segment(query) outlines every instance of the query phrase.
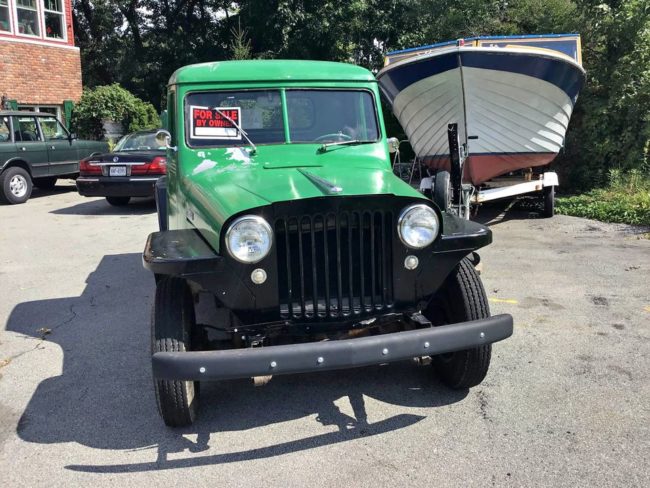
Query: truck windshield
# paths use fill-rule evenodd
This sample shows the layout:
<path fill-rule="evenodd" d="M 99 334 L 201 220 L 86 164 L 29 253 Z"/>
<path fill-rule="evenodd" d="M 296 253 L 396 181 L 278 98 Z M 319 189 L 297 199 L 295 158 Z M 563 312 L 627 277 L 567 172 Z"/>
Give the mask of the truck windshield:
<path fill-rule="evenodd" d="M 188 139 L 190 146 L 221 146 L 246 145 L 247 143 L 238 129 L 228 118 L 241 127 L 255 144 L 281 143 L 285 141 L 280 92 L 276 90 L 257 90 L 255 91 L 221 91 L 215 92 L 193 93 L 187 96 L 185 109 Z M 222 117 L 224 113 L 229 117 Z"/>
<path fill-rule="evenodd" d="M 283 119 L 281 90 L 249 90 L 245 91 L 220 91 L 191 93 L 186 96 L 185 111 L 187 141 L 191 147 L 236 146 L 248 144 L 237 127 L 238 125 L 256 145 L 280 143 L 287 141 Z M 373 96 L 369 91 L 348 89 L 333 90 L 327 89 L 287 89 L 286 96 L 289 138 L 290 143 L 326 143 L 352 141 L 373 142 L 379 139 L 377 116 Z"/>
<path fill-rule="evenodd" d="M 288 90 L 286 94 L 291 142 L 306 142 L 325 143 L 351 141 L 376 141 L 379 134 L 373 98 L 369 92 L 357 90 Z"/>

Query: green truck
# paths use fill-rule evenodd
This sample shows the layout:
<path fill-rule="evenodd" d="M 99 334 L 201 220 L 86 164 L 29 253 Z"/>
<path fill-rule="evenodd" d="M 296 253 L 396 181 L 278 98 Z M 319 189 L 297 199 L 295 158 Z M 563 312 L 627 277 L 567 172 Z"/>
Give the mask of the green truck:
<path fill-rule="evenodd" d="M 491 316 L 482 283 L 469 255 L 492 240 L 490 229 L 440 210 L 432 201 L 393 174 L 376 79 L 368 70 L 348 64 L 310 61 L 221 61 L 177 69 L 168 84 L 169 138 L 167 152 L 167 175 L 155 185 L 160 230 L 149 235 L 143 255 L 144 266 L 155 274 L 156 291 L 152 324 L 152 366 L 159 411 L 167 426 L 191 425 L 197 414 L 200 382 L 250 377 L 262 383 L 274 375 L 342 369 L 415 358 L 430 362 L 445 385 L 465 389 L 479 384 L 488 372 L 492 343 L 510 337 L 514 326 L 510 315 Z"/>
<path fill-rule="evenodd" d="M 33 186 L 43 189 L 49 189 L 54 187 L 58 178 L 75 177 L 79 175 L 79 161 L 84 158 L 105 152 L 109 149 L 107 142 L 80 140 L 74 134 L 69 132 L 55 116 L 49 113 L 22 111 L 0 111 L 0 203 L 15 204 L 23 203 L 30 198 Z"/>

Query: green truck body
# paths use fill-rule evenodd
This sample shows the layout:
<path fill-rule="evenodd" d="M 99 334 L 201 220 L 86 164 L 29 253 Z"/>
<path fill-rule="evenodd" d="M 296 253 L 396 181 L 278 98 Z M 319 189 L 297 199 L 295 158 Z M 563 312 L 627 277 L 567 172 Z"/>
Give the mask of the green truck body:
<path fill-rule="evenodd" d="M 310 61 L 235 61 L 200 64 L 178 69 L 169 81 L 167 110 L 170 135 L 166 178 L 157 185 L 160 231 L 149 235 L 143 256 L 144 264 L 156 277 L 157 288 L 152 325 L 153 370 L 160 414 L 169 426 L 187 425 L 195 419 L 199 381 L 305 372 L 376 364 L 414 357 L 447 354 L 446 363 L 437 369 L 452 387 L 465 387 L 480 383 L 488 369 L 490 344 L 512 334 L 512 318 L 506 315 L 491 317 L 480 279 L 466 256 L 492 241 L 490 229 L 440 210 L 432 201 L 393 174 L 376 79 L 368 70 L 348 64 Z M 211 324 L 196 324 L 195 303 L 216 305 L 216 316 Z"/>

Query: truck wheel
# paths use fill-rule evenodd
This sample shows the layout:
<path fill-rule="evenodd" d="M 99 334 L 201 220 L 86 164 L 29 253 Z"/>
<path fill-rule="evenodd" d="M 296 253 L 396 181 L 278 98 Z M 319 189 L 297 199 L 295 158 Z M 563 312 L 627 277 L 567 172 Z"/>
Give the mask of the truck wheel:
<path fill-rule="evenodd" d="M 11 167 L 0 173 L 0 202 L 11 204 L 18 204 L 26 202 L 30 197 L 32 190 L 32 181 L 28 172 L 24 169 L 20 167 Z"/>
<path fill-rule="evenodd" d="M 451 200 L 450 187 L 450 172 L 443 170 L 437 172 L 435 176 L 434 185 L 432 193 L 433 197 L 432 198 L 435 204 L 444 212 L 449 208 Z"/>
<path fill-rule="evenodd" d="M 195 324 L 195 315 L 192 295 L 188 285 L 182 278 L 168 277 L 157 281 L 154 308 L 152 316 L 152 354 L 158 352 L 182 352 L 191 350 L 192 330 Z M 199 396 L 199 381 L 162 380 L 154 378 L 154 385 L 159 412 L 167 426 L 178 427 L 192 425 L 197 415 Z"/>
<path fill-rule="evenodd" d="M 543 193 L 543 199 L 544 205 L 543 216 L 547 218 L 553 217 L 555 212 L 554 208 L 555 206 L 555 196 L 554 186 L 549 186 L 544 188 Z"/>
<path fill-rule="evenodd" d="M 34 186 L 40 189 L 47 190 L 51 189 L 55 186 L 57 181 L 57 177 L 47 177 L 43 178 L 35 178 L 33 181 Z"/>
<path fill-rule="evenodd" d="M 107 202 L 111 205 L 114 206 L 124 206 L 128 204 L 130 200 L 130 197 L 106 197 Z"/>
<path fill-rule="evenodd" d="M 430 303 L 424 315 L 435 325 L 443 325 L 490 317 L 489 307 L 486 294 L 479 276 L 470 260 L 465 257 L 446 280 L 442 288 Z M 491 343 L 474 348 L 440 355 L 432 356 L 432 365 L 443 383 L 454 389 L 466 389 L 480 384 L 488 373 L 491 357 Z"/>

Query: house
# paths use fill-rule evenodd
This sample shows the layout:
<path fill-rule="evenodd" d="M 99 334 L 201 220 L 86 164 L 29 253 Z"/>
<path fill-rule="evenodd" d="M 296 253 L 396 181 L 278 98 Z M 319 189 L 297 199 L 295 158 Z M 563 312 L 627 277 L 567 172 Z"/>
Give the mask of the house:
<path fill-rule="evenodd" d="M 82 91 L 81 68 L 79 48 L 75 47 L 72 23 L 71 0 L 0 0 L 0 93 L 11 109 L 32 110 L 54 113 L 68 123 L 73 103 L 80 99 Z"/>

